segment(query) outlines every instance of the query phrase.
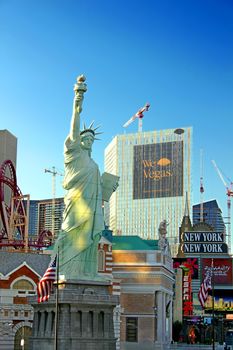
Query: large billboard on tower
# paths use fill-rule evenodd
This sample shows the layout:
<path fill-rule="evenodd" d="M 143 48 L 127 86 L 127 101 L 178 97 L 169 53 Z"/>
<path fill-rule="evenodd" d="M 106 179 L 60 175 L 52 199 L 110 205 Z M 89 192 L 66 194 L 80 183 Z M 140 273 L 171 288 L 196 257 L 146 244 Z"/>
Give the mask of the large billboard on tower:
<path fill-rule="evenodd" d="M 153 144 L 135 145 L 133 150 L 134 154 L 133 173 L 133 199 L 138 199 L 155 198 L 183 196 L 183 141 L 177 141 L 173 142 L 166 142 Z"/>

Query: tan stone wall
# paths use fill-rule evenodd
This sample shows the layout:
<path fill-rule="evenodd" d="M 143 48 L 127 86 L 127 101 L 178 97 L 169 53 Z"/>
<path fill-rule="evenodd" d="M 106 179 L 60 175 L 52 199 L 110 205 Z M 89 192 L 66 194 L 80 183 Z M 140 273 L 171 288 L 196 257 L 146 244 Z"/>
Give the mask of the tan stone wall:
<path fill-rule="evenodd" d="M 154 317 L 141 317 L 139 314 L 138 319 L 138 343 L 144 341 L 148 342 L 149 341 L 153 342 L 155 337 L 155 330 Z M 124 316 L 124 314 L 121 318 L 121 323 L 120 338 L 122 342 L 126 342 L 126 323 L 127 317 L 131 317 L 129 316 Z"/>
<path fill-rule="evenodd" d="M 127 314 L 151 314 L 153 313 L 154 299 L 154 295 L 152 294 L 126 293 L 122 293 L 121 296 L 121 305 L 124 309 L 124 313 Z"/>
<path fill-rule="evenodd" d="M 121 306 L 124 310 L 123 314 L 121 318 L 121 340 L 126 342 L 126 317 L 138 317 L 138 341 L 146 340 L 147 341 L 153 341 L 154 337 L 154 314 L 153 310 L 154 304 L 154 294 L 122 293 L 121 296 Z"/>
<path fill-rule="evenodd" d="M 154 341 L 154 318 L 150 317 L 141 317 L 138 322 L 139 322 L 138 327 L 139 331 L 138 336 L 138 340 L 139 342 L 144 341 Z"/>
<path fill-rule="evenodd" d="M 122 342 L 126 341 L 126 318 L 125 316 L 121 316 L 121 320 L 120 333 L 120 337 L 121 341 L 124 341 Z"/>
<path fill-rule="evenodd" d="M 142 263 L 146 262 L 146 253 L 131 252 L 133 251 L 127 252 L 113 251 L 113 259 L 114 263 L 124 263 L 122 264 L 132 263 L 136 264 L 137 263 Z"/>
<path fill-rule="evenodd" d="M 126 272 L 136 272 L 130 275 L 124 275 L 124 280 L 123 278 L 121 282 L 122 286 L 125 284 L 132 283 L 137 285 L 140 284 L 153 284 L 157 286 L 162 286 L 168 290 L 172 290 L 173 286 L 173 283 L 171 279 L 161 274 L 162 275 L 151 275 L 156 272 L 154 270 L 148 271 L 149 270 L 143 271 L 143 269 L 139 268 L 128 269 L 124 268 L 125 273 Z M 118 274 L 117 273 L 118 269 L 114 267 L 114 273 Z M 157 272 L 161 271 L 161 269 L 158 269 Z"/>

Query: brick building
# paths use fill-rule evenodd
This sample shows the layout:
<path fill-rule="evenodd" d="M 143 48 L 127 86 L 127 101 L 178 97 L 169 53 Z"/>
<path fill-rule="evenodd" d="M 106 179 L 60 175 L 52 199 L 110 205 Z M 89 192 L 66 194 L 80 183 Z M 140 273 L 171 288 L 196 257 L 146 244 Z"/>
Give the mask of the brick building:
<path fill-rule="evenodd" d="M 28 303 L 27 297 L 36 294 L 36 285 L 46 269 L 50 260 L 50 256 L 43 254 L 16 252 L 0 251 L 0 336 L 0 349 L 7 350 L 22 350 L 20 349 L 28 350 L 28 339 L 31 334 L 33 315 L 33 308 Z"/>

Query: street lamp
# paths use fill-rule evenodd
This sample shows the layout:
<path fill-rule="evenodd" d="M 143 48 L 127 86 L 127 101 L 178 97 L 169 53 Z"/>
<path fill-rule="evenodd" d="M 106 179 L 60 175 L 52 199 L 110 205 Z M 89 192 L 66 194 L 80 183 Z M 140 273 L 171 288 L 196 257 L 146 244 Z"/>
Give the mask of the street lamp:
<path fill-rule="evenodd" d="M 157 302 L 157 291 L 155 291 L 154 294 L 154 304 L 153 308 L 154 316 L 154 341 L 157 341 L 157 319 L 158 315 Z"/>

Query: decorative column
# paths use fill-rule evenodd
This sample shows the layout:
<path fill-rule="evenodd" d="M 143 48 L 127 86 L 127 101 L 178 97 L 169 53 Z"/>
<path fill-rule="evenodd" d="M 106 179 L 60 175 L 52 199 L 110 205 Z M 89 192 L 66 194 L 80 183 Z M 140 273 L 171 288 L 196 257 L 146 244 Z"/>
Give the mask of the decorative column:
<path fill-rule="evenodd" d="M 61 339 L 59 337 L 58 341 L 60 348 L 66 349 L 70 349 L 71 345 L 71 340 L 70 335 L 71 331 L 70 318 L 71 313 L 70 312 L 70 307 L 68 304 L 64 304 L 60 306 L 60 310 L 59 327 L 59 331 L 62 336 Z"/>
<path fill-rule="evenodd" d="M 34 323 L 33 332 L 33 336 L 37 336 L 38 334 L 38 312 L 34 312 Z"/>
<path fill-rule="evenodd" d="M 48 313 L 46 326 L 45 333 L 45 337 L 50 337 L 52 333 L 52 313 L 50 310 Z"/>
<path fill-rule="evenodd" d="M 84 310 L 83 312 L 82 310 L 82 338 L 88 338 L 88 326 L 87 328 L 88 324 L 88 311 Z"/>
<path fill-rule="evenodd" d="M 70 315 L 71 321 L 71 337 L 78 336 L 80 336 L 79 332 L 80 328 L 80 326 L 78 322 L 78 312 L 77 307 L 75 307 L 71 306 L 70 313 L 71 311 L 71 317 Z"/>
<path fill-rule="evenodd" d="M 45 312 L 43 311 L 41 311 L 40 319 L 40 323 L 38 325 L 39 329 L 38 327 L 38 335 L 41 337 L 45 336 L 44 335 L 45 319 Z"/>
<path fill-rule="evenodd" d="M 108 338 L 110 330 L 110 314 L 106 312 L 104 314 L 104 337 L 107 338 Z"/>
<path fill-rule="evenodd" d="M 109 338 L 111 334 L 114 334 L 114 323 L 112 315 L 112 313 L 108 312 L 109 318 L 109 332 L 108 336 Z"/>
<path fill-rule="evenodd" d="M 172 298 L 169 294 L 165 294 L 166 306 L 166 336 L 165 338 L 167 343 L 170 343 L 172 339 Z"/>
<path fill-rule="evenodd" d="M 173 298 L 170 294 L 169 298 L 170 302 L 169 311 L 169 344 L 172 340 L 172 334 L 173 318 Z"/>
<path fill-rule="evenodd" d="M 164 344 L 165 340 L 165 321 L 166 317 L 165 298 L 165 293 L 160 291 L 158 292 L 157 293 L 157 339 L 156 343 L 161 346 Z"/>
<path fill-rule="evenodd" d="M 98 338 L 99 337 L 98 330 L 98 320 L 99 312 L 95 311 L 94 310 L 93 317 L 93 336 L 94 338 Z"/>

